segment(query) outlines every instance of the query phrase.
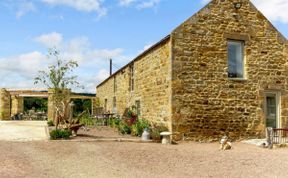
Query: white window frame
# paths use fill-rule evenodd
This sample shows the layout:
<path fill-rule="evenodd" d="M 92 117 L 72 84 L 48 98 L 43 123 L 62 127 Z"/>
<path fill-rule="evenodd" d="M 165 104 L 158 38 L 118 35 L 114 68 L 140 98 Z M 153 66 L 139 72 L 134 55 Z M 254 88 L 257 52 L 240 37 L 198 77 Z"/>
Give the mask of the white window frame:
<path fill-rule="evenodd" d="M 227 39 L 227 67 L 228 65 L 227 74 L 229 79 L 234 80 L 246 80 L 246 76 L 245 65 L 246 62 L 245 57 L 245 41 L 239 40 L 233 40 L 229 39 L 228 41 Z M 242 61 L 242 75 L 244 76 L 240 77 L 230 77 L 229 74 L 229 66 L 230 68 L 229 64 L 230 62 L 229 55 L 229 43 L 236 43 L 241 44 L 241 49 L 242 55 L 241 53 Z"/>
<path fill-rule="evenodd" d="M 276 128 L 281 128 L 282 123 L 281 122 L 281 92 L 275 91 L 266 91 L 265 94 L 265 102 L 264 100 L 265 106 L 264 110 L 265 114 L 265 127 L 266 127 L 267 111 L 267 101 L 266 99 L 268 96 L 275 95 L 276 99 Z"/>

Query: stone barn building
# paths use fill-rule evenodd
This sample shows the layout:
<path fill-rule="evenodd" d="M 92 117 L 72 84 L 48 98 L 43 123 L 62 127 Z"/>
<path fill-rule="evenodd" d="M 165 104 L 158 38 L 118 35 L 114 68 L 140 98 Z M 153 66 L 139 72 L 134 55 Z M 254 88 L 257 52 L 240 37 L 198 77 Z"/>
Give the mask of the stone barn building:
<path fill-rule="evenodd" d="M 183 23 L 162 40 L 141 54 L 128 64 L 97 86 L 97 95 L 106 111 L 115 112 L 121 115 L 127 107 L 133 105 L 137 106 L 140 117 L 155 123 L 163 123 L 174 133 L 180 133 L 186 137 L 199 138 L 216 138 L 226 133 L 231 137 L 237 138 L 246 137 L 264 137 L 266 127 L 283 128 L 288 127 L 288 43 L 286 39 L 256 8 L 249 0 L 212 0 L 209 4 Z"/>

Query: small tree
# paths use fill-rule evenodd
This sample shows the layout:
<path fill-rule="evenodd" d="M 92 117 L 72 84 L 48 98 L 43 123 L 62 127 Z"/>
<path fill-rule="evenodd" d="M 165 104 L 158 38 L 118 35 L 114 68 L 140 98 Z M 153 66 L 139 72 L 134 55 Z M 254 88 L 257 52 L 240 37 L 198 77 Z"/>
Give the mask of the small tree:
<path fill-rule="evenodd" d="M 77 80 L 77 76 L 70 75 L 73 70 L 78 67 L 78 63 L 73 60 L 65 61 L 60 58 L 60 52 L 56 49 L 48 49 L 48 59 L 54 59 L 55 63 L 49 66 L 47 71 L 41 70 L 38 75 L 34 80 L 34 84 L 43 84 L 47 87 L 53 91 L 52 97 L 52 101 L 56 111 L 56 114 L 53 120 L 56 127 L 57 128 L 60 122 L 67 121 L 69 117 L 68 109 L 70 89 L 72 87 L 82 87 Z"/>

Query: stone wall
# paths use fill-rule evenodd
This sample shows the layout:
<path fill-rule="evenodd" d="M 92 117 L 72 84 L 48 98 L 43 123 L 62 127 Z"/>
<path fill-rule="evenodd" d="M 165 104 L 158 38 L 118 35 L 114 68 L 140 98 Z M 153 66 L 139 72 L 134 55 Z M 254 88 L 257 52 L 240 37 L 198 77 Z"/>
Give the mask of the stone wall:
<path fill-rule="evenodd" d="M 288 85 L 287 54 L 284 58 L 284 44 L 286 40 L 256 8 L 247 0 L 242 0 L 242 7 L 238 10 L 234 8 L 234 0 L 213 0 L 212 2 L 177 28 L 171 35 L 173 52 L 172 87 L 173 92 L 172 97 L 173 127 L 173 131 L 179 131 L 185 134 L 186 137 L 191 137 L 199 139 L 203 138 L 217 138 L 222 135 L 227 134 L 231 137 L 237 138 L 242 137 L 259 137 L 264 136 L 265 126 L 264 97 L 266 92 L 271 91 L 279 92 L 281 95 L 281 127 L 287 127 L 288 111 L 288 102 L 287 83 Z M 229 79 L 227 73 L 228 66 L 227 61 L 227 39 L 241 40 L 245 41 L 245 67 L 246 79 L 242 80 L 237 80 Z"/>
<path fill-rule="evenodd" d="M 101 107 L 100 106 L 99 99 L 100 98 L 96 97 L 92 99 L 91 98 L 92 109 L 92 113 L 90 114 L 95 115 L 97 112 L 97 108 Z"/>
<path fill-rule="evenodd" d="M 154 123 L 162 123 L 171 129 L 171 76 L 170 39 L 167 39 L 162 42 L 134 60 L 134 61 L 112 76 L 106 81 L 97 87 L 97 97 L 99 97 L 100 103 L 103 108 L 105 108 L 105 98 L 107 101 L 107 111 L 113 112 L 117 112 L 120 116 L 124 114 L 125 109 L 135 104 L 136 101 L 140 101 L 140 107 L 141 115 L 140 117 L 148 120 Z M 130 83 L 131 75 L 131 65 L 134 64 L 134 70 L 135 68 L 134 76 L 135 78 L 134 91 L 131 91 Z M 113 100 L 114 96 L 116 100 L 116 111 L 113 107 Z M 116 87 L 114 91 L 114 81 L 115 80 Z"/>
<path fill-rule="evenodd" d="M 48 89 L 48 115 L 47 113 L 48 120 L 53 120 L 55 124 L 56 109 L 56 105 L 55 102 L 60 102 L 60 100 L 66 104 L 70 102 L 71 89 L 65 89 L 61 92 L 63 92 L 63 95 L 59 95 L 59 97 L 55 96 L 55 89 Z M 62 106 L 64 105 L 59 105 Z M 64 108 L 59 108 L 62 109 Z"/>
<path fill-rule="evenodd" d="M 12 116 L 16 114 L 23 113 L 24 111 L 24 99 L 25 98 L 21 97 L 15 95 L 12 95 L 11 98 L 11 114 Z"/>
<path fill-rule="evenodd" d="M 4 89 L 0 89 L 0 120 L 9 120 L 10 118 L 10 107 L 11 103 L 10 100 L 10 96 L 9 92 Z"/>
<path fill-rule="evenodd" d="M 285 46 L 284 53 L 284 57 L 287 61 L 288 59 L 288 40 L 287 39 Z"/>

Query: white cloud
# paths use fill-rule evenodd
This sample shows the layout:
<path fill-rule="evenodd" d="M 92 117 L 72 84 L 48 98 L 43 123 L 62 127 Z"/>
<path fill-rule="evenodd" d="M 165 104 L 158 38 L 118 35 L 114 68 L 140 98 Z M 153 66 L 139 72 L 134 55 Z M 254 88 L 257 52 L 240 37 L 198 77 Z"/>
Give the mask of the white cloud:
<path fill-rule="evenodd" d="M 71 59 L 78 61 L 79 67 L 75 72 L 79 79 L 80 83 L 84 85 L 86 89 L 83 91 L 90 92 L 95 92 L 95 86 L 101 82 L 109 76 L 108 69 L 109 71 L 109 59 L 113 59 L 113 63 L 118 66 L 122 66 L 128 62 L 130 58 L 124 55 L 124 51 L 122 48 L 108 49 L 96 49 L 92 47 L 87 37 L 77 37 L 69 40 L 65 40 L 62 34 L 55 32 L 44 34 L 39 36 L 35 38 L 35 41 L 38 42 L 46 47 L 52 47 L 56 44 L 51 42 L 56 41 L 58 45 L 56 49 L 59 49 L 61 53 L 61 58 L 66 60 Z M 48 65 L 46 64 L 42 69 L 43 70 Z M 114 68 L 114 71 L 118 69 Z"/>
<path fill-rule="evenodd" d="M 12 72 L 23 72 L 22 76 L 26 77 L 30 77 L 31 75 L 31 73 L 33 73 L 39 69 L 37 68 L 41 68 L 45 62 L 45 55 L 43 55 L 39 52 L 35 51 L 33 52 L 22 54 L 18 56 L 14 56 L 5 58 L 1 58 L 0 61 L 1 61 L 0 66 L 1 73 L 3 72 L 1 71 Z"/>
<path fill-rule="evenodd" d="M 0 58 L 0 71 L 1 87 L 14 88 L 32 88 L 34 87 L 33 82 L 34 77 L 37 75 L 38 70 L 39 70 L 45 66 L 46 66 L 48 61 L 46 60 L 46 56 L 40 53 L 40 52 L 35 51 L 33 52 L 27 53 L 16 56 L 12 56 L 4 58 Z"/>
<path fill-rule="evenodd" d="M 92 48 L 89 39 L 86 37 L 78 37 L 68 40 L 64 40 L 62 34 L 55 32 L 51 32 L 53 33 L 43 34 L 34 38 L 36 42 L 37 42 L 49 48 L 54 47 L 58 48 L 61 52 L 62 56 L 66 59 L 70 59 L 72 58 L 80 62 L 84 61 L 87 62 L 87 59 L 107 59 L 107 60 L 111 58 L 117 60 L 118 63 L 125 62 L 126 62 L 127 58 L 123 56 L 123 54 L 124 50 L 122 48 L 110 49 L 96 49 Z M 98 64 L 102 63 L 103 60 L 95 60 Z"/>
<path fill-rule="evenodd" d="M 137 1 L 138 0 L 118 0 L 121 7 L 122 6 L 128 6 Z"/>
<path fill-rule="evenodd" d="M 41 0 L 37 1 L 29 0 L 21 0 L 17 1 L 9 0 L 9 3 L 4 3 L 6 6 L 16 11 L 16 17 L 19 18 L 26 14 L 37 10 L 37 6 L 35 6 L 40 4 L 39 2 L 52 6 L 63 6 L 72 8 L 78 11 L 89 13 L 95 12 L 98 15 L 97 20 L 107 15 L 108 9 L 104 4 L 105 0 Z M 159 4 L 162 0 L 116 0 L 117 3 L 118 1 L 119 6 L 125 7 L 129 7 L 131 6 L 140 10 L 142 9 L 153 8 Z M 61 15 L 52 15 L 51 18 L 54 18 L 58 20 L 62 20 L 65 18 Z"/>
<path fill-rule="evenodd" d="M 95 93 L 96 85 L 106 79 L 109 75 L 109 59 L 112 58 L 115 65 L 122 66 L 128 62 L 130 58 L 124 55 L 124 50 L 120 48 L 110 49 L 96 49 L 92 47 L 87 37 L 77 37 L 66 41 L 62 34 L 53 31 L 52 33 L 44 34 L 34 38 L 36 42 L 46 47 L 54 46 L 58 43 L 57 49 L 59 49 L 61 53 L 61 58 L 66 60 L 71 59 L 78 61 L 79 67 L 75 70 L 73 74 L 78 76 L 78 81 L 86 88 L 83 90 L 74 88 L 73 91 Z M 34 86 L 34 79 L 37 75 L 39 70 L 46 70 L 47 68 L 53 61 L 47 58 L 46 54 L 38 51 L 0 58 L 0 73 L 1 87 L 12 88 L 42 88 L 45 86 Z M 119 69 L 114 68 L 114 72 Z M 51 42 L 56 41 L 56 44 Z"/>
<path fill-rule="evenodd" d="M 288 1 L 286 0 L 251 0 L 256 7 L 270 20 L 273 21 L 277 21 L 283 23 L 288 23 L 288 10 L 287 12 L 288 6 Z M 201 0 L 202 5 L 203 4 L 206 4 L 212 0 Z"/>
<path fill-rule="evenodd" d="M 97 49 L 90 52 L 90 55 L 96 58 L 109 59 L 113 59 L 118 57 L 122 54 L 124 50 L 120 48 L 115 48 L 117 49 L 111 49 L 113 50 L 107 49 L 103 49 L 97 50 Z"/>
<path fill-rule="evenodd" d="M 154 45 L 154 43 L 149 43 L 151 44 L 146 44 L 143 49 L 144 49 L 144 51 L 148 49 Z"/>
<path fill-rule="evenodd" d="M 91 93 L 95 93 L 96 86 L 102 82 L 109 77 L 109 72 L 108 70 L 103 68 L 103 69 L 98 70 L 98 71 L 99 72 L 95 71 L 94 75 L 83 75 L 79 76 L 79 81 L 85 81 L 85 92 Z"/>
<path fill-rule="evenodd" d="M 128 7 L 132 5 L 138 9 L 143 9 L 152 8 L 159 4 L 161 0 L 118 0 L 120 6 Z"/>
<path fill-rule="evenodd" d="M 145 45 L 144 45 L 143 49 L 139 50 L 138 53 L 141 54 L 142 53 L 154 45 L 156 43 L 149 43 Z"/>
<path fill-rule="evenodd" d="M 98 81 L 104 81 L 108 76 L 109 78 L 109 71 L 105 69 L 101 69 L 97 74 L 95 77 L 95 80 Z"/>
<path fill-rule="evenodd" d="M 288 6 L 288 1 L 286 0 L 252 0 L 252 1 L 259 10 L 268 18 L 273 21 L 278 21 L 284 23 L 288 23 L 288 10 L 287 12 Z"/>
<path fill-rule="evenodd" d="M 18 7 L 18 9 L 16 13 L 16 17 L 19 18 L 26 14 L 26 13 L 36 11 L 37 8 L 36 7 L 32 2 L 22 2 L 24 3 L 20 3 Z"/>
<path fill-rule="evenodd" d="M 99 17 L 105 16 L 107 14 L 107 10 L 106 8 L 102 6 L 102 0 L 41 0 L 45 3 L 56 6 L 65 6 L 73 8 L 79 11 L 86 12 L 97 12 Z"/>
<path fill-rule="evenodd" d="M 141 2 L 141 3 L 137 5 L 138 10 L 139 9 L 143 9 L 150 8 L 154 7 L 159 4 L 161 0 L 149 0 L 147 1 Z"/>
<path fill-rule="evenodd" d="M 55 32 L 51 32 L 53 33 L 45 34 L 44 34 L 33 39 L 36 39 L 34 40 L 44 45 L 49 48 L 54 47 L 59 47 L 59 46 L 62 42 L 63 41 L 63 37 L 62 34 Z"/>
<path fill-rule="evenodd" d="M 78 76 L 78 81 L 86 88 L 83 90 L 74 88 L 73 91 L 80 92 L 88 92 L 95 93 L 97 85 L 106 79 L 109 75 L 109 59 L 113 59 L 113 72 L 119 69 L 130 61 L 132 57 L 124 55 L 124 49 L 120 48 L 110 49 L 96 49 L 92 47 L 87 37 L 78 37 L 66 40 L 61 33 L 53 32 L 52 33 L 44 34 L 34 38 L 36 42 L 46 47 L 54 44 L 48 39 L 52 39 L 57 42 L 58 46 L 57 47 L 61 53 L 61 59 L 72 59 L 78 61 L 79 67 L 72 73 Z M 34 79 L 37 75 L 39 70 L 46 70 L 48 65 L 52 64 L 52 60 L 47 58 L 45 54 L 38 51 L 28 53 L 2 58 L 0 58 L 0 72 L 1 87 L 14 88 L 42 88 L 45 86 L 34 86 Z M 150 43 L 144 46 L 143 50 L 148 49 L 154 43 Z"/>

